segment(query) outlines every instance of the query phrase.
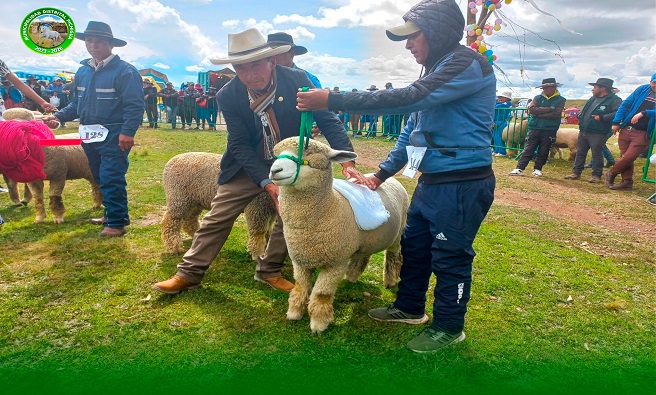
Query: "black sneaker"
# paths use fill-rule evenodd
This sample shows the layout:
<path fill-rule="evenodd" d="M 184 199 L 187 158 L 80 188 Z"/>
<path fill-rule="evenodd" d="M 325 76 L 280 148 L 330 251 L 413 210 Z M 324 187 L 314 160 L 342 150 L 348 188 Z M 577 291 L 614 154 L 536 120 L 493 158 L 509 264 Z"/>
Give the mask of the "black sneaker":
<path fill-rule="evenodd" d="M 395 307 L 392 303 L 389 307 L 383 308 L 378 308 L 369 310 L 368 315 L 375 320 L 379 321 L 390 322 L 398 322 L 416 325 L 419 324 L 423 324 L 429 321 L 428 315 L 418 315 L 408 314 L 402 311 Z"/>

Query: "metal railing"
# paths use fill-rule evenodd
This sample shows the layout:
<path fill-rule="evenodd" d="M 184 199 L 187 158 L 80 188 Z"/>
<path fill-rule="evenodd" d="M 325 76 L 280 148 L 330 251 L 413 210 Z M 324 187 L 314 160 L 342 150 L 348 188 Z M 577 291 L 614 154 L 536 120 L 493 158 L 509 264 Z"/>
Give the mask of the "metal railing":
<path fill-rule="evenodd" d="M 646 162 L 643 168 L 643 173 L 642 180 L 646 182 L 656 183 L 656 178 L 649 178 L 649 169 L 651 164 L 650 159 L 653 153 L 654 144 L 656 143 L 656 126 L 652 132 L 652 134 L 649 146 L 647 151 Z"/>
<path fill-rule="evenodd" d="M 491 146 L 494 152 L 505 154 L 515 157 L 519 156 L 524 149 L 528 126 L 529 115 L 526 108 L 497 108 L 495 111 L 493 130 L 493 139 Z"/>

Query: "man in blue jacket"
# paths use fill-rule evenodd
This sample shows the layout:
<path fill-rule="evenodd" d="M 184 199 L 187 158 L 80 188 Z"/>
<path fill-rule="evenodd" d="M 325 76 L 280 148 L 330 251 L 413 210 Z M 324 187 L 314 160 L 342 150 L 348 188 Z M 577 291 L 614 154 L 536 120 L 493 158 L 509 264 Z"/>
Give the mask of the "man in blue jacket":
<path fill-rule="evenodd" d="M 81 66 L 76 73 L 77 98 L 66 107 L 52 116 L 43 119 L 50 123 L 54 121 L 65 122 L 80 118 L 80 134 L 82 138 L 88 138 L 82 145 L 88 159 L 92 174 L 99 184 L 105 208 L 104 218 L 92 219 L 91 223 L 105 225 L 100 237 L 116 237 L 125 235 L 125 226 L 129 224 L 128 201 L 126 186 L 126 175 L 129 163 L 128 158 L 129 153 L 134 144 L 134 136 L 141 123 L 145 107 L 141 77 L 135 67 L 121 59 L 112 53 L 112 48 L 125 46 L 127 42 L 113 37 L 110 26 L 103 22 L 91 21 L 83 33 L 76 33 L 76 38 L 84 40 L 87 50 L 92 57 L 81 62 Z"/>
<path fill-rule="evenodd" d="M 634 162 L 640 154 L 648 145 L 655 126 L 654 113 L 656 102 L 656 73 L 652 75 L 650 83 L 638 87 L 620 106 L 612 122 L 612 130 L 614 134 L 619 131 L 618 144 L 620 149 L 621 157 L 616 163 L 606 174 L 606 184 L 610 189 L 619 190 L 633 189 Z M 622 182 L 613 184 L 617 175 L 621 175 Z"/>
<path fill-rule="evenodd" d="M 422 77 L 405 88 L 367 93 L 351 92 L 340 94 L 318 90 L 298 93 L 298 107 L 302 110 L 314 110 L 327 107 L 332 110 L 340 109 L 365 114 L 387 114 L 412 113 L 394 148 L 375 174 L 370 179 L 377 187 L 408 164 L 404 174 L 413 175 L 416 170 L 421 172 L 408 212 L 407 224 L 401 240 L 403 259 L 397 298 L 389 307 L 369 310 L 369 316 L 378 321 L 423 324 L 430 320 L 425 313 L 426 294 L 433 273 L 437 279 L 434 292 L 433 319 L 429 327 L 407 344 L 410 350 L 420 353 L 436 352 L 446 346 L 464 340 L 464 324 L 470 293 L 474 255 L 473 241 L 493 201 L 495 184 L 490 146 L 494 109 L 496 81 L 492 67 L 480 54 L 460 44 L 465 22 L 460 8 L 454 0 L 423 0 L 403 16 L 406 24 L 387 30 L 387 36 L 394 41 L 407 40 L 405 46 L 424 68 Z"/>
<path fill-rule="evenodd" d="M 290 45 L 272 47 L 256 29 L 249 29 L 243 32 L 228 35 L 228 57 L 224 59 L 211 59 L 214 64 L 232 64 L 237 75 L 219 91 L 217 101 L 225 119 L 228 135 L 227 149 L 221 160 L 217 191 L 210 208 L 193 237 L 192 245 L 178 265 L 178 272 L 169 279 L 152 285 L 154 289 L 167 294 L 176 294 L 185 290 L 198 288 L 209 266 L 217 256 L 228 237 L 235 221 L 249 203 L 264 190 L 269 193 L 277 208 L 279 189 L 269 178 L 270 167 L 275 159 L 273 148 L 276 143 L 288 137 L 298 136 L 300 128 L 300 113 L 295 106 L 296 91 L 311 84 L 304 71 L 275 65 L 274 55 L 290 51 Z M 259 257 L 254 279 L 277 290 L 290 292 L 294 285 L 283 277 L 281 272 L 287 253 L 280 216 L 278 216 L 264 255 Z M 314 111 L 313 118 L 332 148 L 353 151 L 351 143 L 334 113 L 327 111 Z M 366 178 L 357 171 L 353 162 L 342 163 L 342 172 L 347 179 L 354 178 L 366 183 Z"/>

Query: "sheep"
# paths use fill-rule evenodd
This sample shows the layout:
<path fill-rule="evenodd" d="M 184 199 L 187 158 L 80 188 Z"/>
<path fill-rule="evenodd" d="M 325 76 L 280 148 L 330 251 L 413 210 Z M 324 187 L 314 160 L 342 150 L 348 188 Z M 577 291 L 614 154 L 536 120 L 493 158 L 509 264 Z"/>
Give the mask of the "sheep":
<path fill-rule="evenodd" d="M 303 155 L 308 165 L 299 166 L 292 160 L 280 157 L 281 154 L 297 157 L 298 138 L 288 138 L 278 143 L 274 149 L 278 158 L 271 167 L 270 178 L 280 189 L 279 208 L 289 255 L 292 261 L 296 284 L 289 295 L 287 316 L 288 320 L 301 320 L 307 307 L 310 317 L 310 328 L 313 333 L 322 333 L 334 319 L 333 299 L 338 285 L 343 277 L 352 282 L 356 282 L 365 269 L 371 255 L 385 250 L 384 283 L 386 287 L 393 287 L 398 280 L 402 261 L 400 242 L 407 215 L 409 200 L 407 192 L 396 179 L 390 178 L 376 190 L 390 216 L 386 223 L 372 230 L 360 230 L 350 205 L 346 198 L 333 189 L 332 163 L 341 163 L 355 159 L 357 155 L 352 152 L 334 150 L 319 142 L 311 140 Z M 320 270 L 314 288 L 312 282 L 314 270 Z"/>
<path fill-rule="evenodd" d="M 163 186 L 166 197 L 167 207 L 162 220 L 161 236 L 167 252 L 171 254 L 179 254 L 182 250 L 182 240 L 181 229 L 191 236 L 199 229 L 199 216 L 202 210 L 209 210 L 218 187 L 217 180 L 220 167 L 221 155 L 212 153 L 198 152 L 190 152 L 177 155 L 172 158 L 166 163 L 163 173 Z M 269 236 L 277 215 L 274 203 L 267 192 L 262 191 L 245 209 L 245 216 L 249 233 L 249 237 L 247 249 L 253 260 L 264 253 Z"/>
<path fill-rule="evenodd" d="M 49 180 L 49 206 L 54 216 L 54 223 L 59 224 L 64 222 L 65 207 L 61 196 L 67 180 L 86 179 L 91 185 L 94 210 L 102 206 L 102 195 L 98 184 L 93 177 L 85 154 L 81 146 L 43 146 L 45 161 L 44 166 L 45 180 Z M 29 189 L 29 194 L 27 189 L 20 203 L 26 206 L 34 196 L 35 205 L 35 223 L 45 223 L 46 214 L 43 193 L 44 179 L 26 184 Z M 34 114 L 30 111 L 20 107 L 4 111 L 3 116 L 4 120 L 30 120 L 35 119 Z M 8 182 L 10 193 L 10 197 L 15 204 L 18 197 L 17 186 L 15 182 Z M 57 136 L 61 138 L 79 138 L 77 133 Z"/>
<path fill-rule="evenodd" d="M 507 148 L 507 155 L 511 158 L 515 158 L 523 147 L 528 128 L 528 120 L 524 120 L 520 123 L 511 121 L 507 127 L 502 132 L 502 138 Z M 551 147 L 550 157 L 553 158 L 557 152 L 562 159 L 562 153 L 559 148 L 569 148 L 570 154 L 568 161 L 573 161 L 576 155 L 577 149 L 578 130 L 571 128 L 561 128 L 557 131 L 555 143 Z"/>

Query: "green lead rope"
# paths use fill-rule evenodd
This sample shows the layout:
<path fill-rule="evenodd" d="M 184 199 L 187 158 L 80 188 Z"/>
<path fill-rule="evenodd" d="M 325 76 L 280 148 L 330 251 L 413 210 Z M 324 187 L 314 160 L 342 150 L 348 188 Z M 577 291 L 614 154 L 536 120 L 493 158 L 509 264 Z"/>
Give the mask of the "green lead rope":
<path fill-rule="evenodd" d="M 312 135 L 313 118 L 312 111 L 302 111 L 300 115 L 300 124 L 298 148 L 298 153 L 296 158 L 288 155 L 281 155 L 277 157 L 293 160 L 297 165 L 297 172 L 292 184 L 296 182 L 302 165 L 308 165 L 308 161 L 302 159 L 304 146 L 308 148 L 310 139 Z M 307 87 L 303 87 L 301 92 L 306 92 L 310 89 Z"/>

